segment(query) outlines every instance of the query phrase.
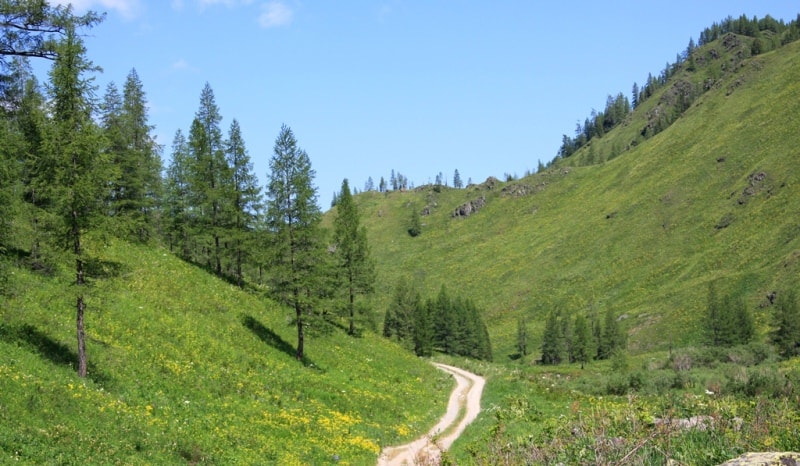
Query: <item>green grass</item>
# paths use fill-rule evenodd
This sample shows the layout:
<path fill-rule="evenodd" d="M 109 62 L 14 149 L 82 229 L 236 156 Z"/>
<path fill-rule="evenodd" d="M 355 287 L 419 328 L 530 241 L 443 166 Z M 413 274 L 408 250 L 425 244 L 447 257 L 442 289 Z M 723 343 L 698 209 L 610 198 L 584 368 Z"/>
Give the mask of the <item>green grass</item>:
<path fill-rule="evenodd" d="M 459 190 L 445 188 L 437 193 L 429 186 L 406 192 L 364 193 L 357 196 L 379 271 L 378 306 L 385 306 L 397 280 L 405 275 L 426 295 L 433 295 L 441 285 L 469 297 L 485 310 L 497 361 L 515 353 L 515 326 L 518 315 L 531 321 L 532 347 L 537 348 L 545 314 L 552 308 L 601 316 L 608 307 L 623 318 L 633 352 L 647 352 L 700 342 L 700 316 L 705 307 L 708 283 L 715 280 L 723 292 L 743 297 L 755 314 L 762 333 L 769 327 L 769 309 L 760 307 L 766 293 L 797 285 L 800 228 L 795 213 L 800 211 L 800 174 L 797 170 L 800 86 L 796 78 L 800 70 L 798 43 L 747 60 L 704 95 L 672 126 L 648 140 L 642 140 L 614 159 L 597 165 L 570 167 L 569 163 L 584 165 L 585 149 L 544 172 L 490 189 L 478 185 Z M 645 123 L 644 115 L 660 97 L 656 94 L 629 117 L 629 121 L 592 144 L 627 146 Z M 411 210 L 430 206 L 433 214 L 423 217 L 423 233 L 414 239 L 406 233 Z M 451 218 L 451 213 L 458 205 L 485 195 L 486 207 L 467 218 Z M 513 185 L 527 185 L 529 194 L 519 197 L 502 192 Z M 765 179 L 751 183 L 750 176 L 765 173 Z"/>
<path fill-rule="evenodd" d="M 87 299 L 88 379 L 75 377 L 74 291 L 68 271 L 48 278 L 13 268 L 15 295 L 3 303 L 0 332 L 0 461 L 26 464 L 174 464 L 179 462 L 226 464 L 333 464 L 371 464 L 383 446 L 401 442 L 429 429 L 444 409 L 451 380 L 440 371 L 371 333 L 352 339 L 339 330 L 307 339 L 307 365 L 294 361 L 295 328 L 290 325 L 290 312 L 254 294 L 243 292 L 162 250 L 112 241 L 106 245 L 95 241 L 89 246 L 96 274 L 105 277 L 92 280 Z"/>

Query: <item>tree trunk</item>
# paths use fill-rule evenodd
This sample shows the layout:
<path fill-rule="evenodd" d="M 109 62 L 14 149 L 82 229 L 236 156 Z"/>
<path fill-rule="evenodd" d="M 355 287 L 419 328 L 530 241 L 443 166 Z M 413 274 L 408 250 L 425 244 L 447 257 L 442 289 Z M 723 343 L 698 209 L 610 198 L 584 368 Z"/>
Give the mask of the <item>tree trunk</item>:
<path fill-rule="evenodd" d="M 354 301 L 355 293 L 352 284 L 349 288 L 349 335 L 355 335 L 354 312 Z"/>
<path fill-rule="evenodd" d="M 83 300 L 83 296 L 79 295 L 77 299 L 77 314 L 76 318 L 77 326 L 78 354 L 78 376 L 82 378 L 86 377 L 87 373 L 87 360 L 85 344 L 84 319 L 84 314 L 85 304 Z"/>
<path fill-rule="evenodd" d="M 77 211 L 73 210 L 72 215 L 72 219 L 73 251 L 76 257 L 76 285 L 78 287 L 78 294 L 76 306 L 76 321 L 77 333 L 78 355 L 78 376 L 84 378 L 87 373 L 87 361 L 85 345 L 84 316 L 85 305 L 82 292 L 82 288 L 85 283 L 84 270 L 82 257 L 82 253 L 80 229 L 78 225 L 78 216 Z"/>
<path fill-rule="evenodd" d="M 299 297 L 296 290 L 295 295 L 296 299 L 295 304 L 297 324 L 298 340 L 296 355 L 296 359 L 299 361 L 302 361 L 304 357 L 304 335 L 302 315 L 302 309 L 300 304 L 297 300 Z"/>

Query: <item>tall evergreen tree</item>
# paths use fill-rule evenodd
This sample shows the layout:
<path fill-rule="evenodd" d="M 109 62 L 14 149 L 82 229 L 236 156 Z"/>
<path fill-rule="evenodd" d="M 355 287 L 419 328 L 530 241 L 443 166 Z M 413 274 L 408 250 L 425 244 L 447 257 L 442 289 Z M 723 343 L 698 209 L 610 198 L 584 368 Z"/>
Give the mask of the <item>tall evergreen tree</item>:
<path fill-rule="evenodd" d="M 417 308 L 421 306 L 419 295 L 413 289 L 403 278 L 397 283 L 393 294 L 386 311 L 384 319 L 383 336 L 397 341 L 409 349 L 413 349 L 415 345 L 417 327 L 416 324 L 416 318 Z"/>
<path fill-rule="evenodd" d="M 612 309 L 608 308 L 605 314 L 598 352 L 598 359 L 609 359 L 618 351 L 624 350 L 626 345 L 626 339 L 624 334 L 620 328 L 619 323 Z"/>
<path fill-rule="evenodd" d="M 222 276 L 222 254 L 223 238 L 230 221 L 230 170 L 225 157 L 225 151 L 220 124 L 222 118 L 216 104 L 213 91 L 207 82 L 201 92 L 200 106 L 196 114 L 189 133 L 188 145 L 191 156 L 190 170 L 191 174 L 191 199 L 193 207 L 198 214 L 194 217 L 196 228 L 193 234 L 205 241 L 203 255 L 208 266 L 218 275 Z"/>
<path fill-rule="evenodd" d="M 463 188 L 463 182 L 460 175 L 458 169 L 455 169 L 453 179 L 453 186 L 454 188 L 459 189 Z"/>
<path fill-rule="evenodd" d="M 58 192 L 54 197 L 60 200 L 59 211 L 64 221 L 70 247 L 75 261 L 76 281 L 76 318 L 78 349 L 78 376 L 85 377 L 87 373 L 87 362 L 84 325 L 85 297 L 85 258 L 83 240 L 85 232 L 93 226 L 99 216 L 101 203 L 105 195 L 104 189 L 111 178 L 107 159 L 101 151 L 102 137 L 92 118 L 93 106 L 91 99 L 94 89 L 86 74 L 96 70 L 85 57 L 85 49 L 82 42 L 73 29 L 68 29 L 65 38 L 57 49 L 58 56 L 50 73 L 53 129 L 46 143 L 48 154 L 53 159 L 52 186 Z"/>
<path fill-rule="evenodd" d="M 143 85 L 135 69 L 131 69 L 124 84 L 121 114 L 124 147 L 116 162 L 121 172 L 121 179 L 115 185 L 115 198 L 118 214 L 129 219 L 131 235 L 141 241 L 147 241 L 155 235 L 158 221 L 157 215 L 162 193 L 161 175 L 162 165 L 160 153 L 161 149 L 152 133 L 154 126 L 149 124 L 148 107 Z"/>
<path fill-rule="evenodd" d="M 580 362 L 582 370 L 591 357 L 592 353 L 592 347 L 591 343 L 592 339 L 588 323 L 585 317 L 580 313 L 576 315 L 573 327 L 573 355 L 575 362 Z"/>
<path fill-rule="evenodd" d="M 349 335 L 355 335 L 355 303 L 357 296 L 372 293 L 375 280 L 375 266 L 370 254 L 366 233 L 366 227 L 362 226 L 358 209 L 352 197 L 347 179 L 343 181 L 337 207 L 337 215 L 334 221 L 334 239 L 339 276 L 339 281 L 344 289 L 347 312 L 349 319 Z"/>
<path fill-rule="evenodd" d="M 261 205 L 261 192 L 241 131 L 238 121 L 234 119 L 231 125 L 226 143 L 226 150 L 227 162 L 231 169 L 233 225 L 230 234 L 232 238 L 235 269 L 234 274 L 240 287 L 244 285 L 243 270 L 243 265 L 250 255 L 250 251 L 252 247 L 252 233 L 256 225 L 257 218 Z"/>
<path fill-rule="evenodd" d="M 777 347 L 780 355 L 786 358 L 790 358 L 800 355 L 800 310 L 795 292 L 792 290 L 784 293 L 780 293 L 777 300 L 775 312 L 775 328 L 771 336 L 774 343 Z"/>
<path fill-rule="evenodd" d="M 292 130 L 284 124 L 275 142 L 274 153 L 269 163 L 270 169 L 267 191 L 266 224 L 272 236 L 270 269 L 273 295 L 280 302 L 294 309 L 298 336 L 296 358 L 301 361 L 304 357 L 304 327 L 306 317 L 314 312 L 316 300 L 316 289 L 321 278 L 318 263 L 323 251 L 320 239 L 320 226 L 321 213 L 317 203 L 316 189 L 313 184 L 315 173 L 306 152 L 298 147 Z"/>
<path fill-rule="evenodd" d="M 191 211 L 190 202 L 190 157 L 188 143 L 182 131 L 178 128 L 173 139 L 171 161 L 167 171 L 165 191 L 164 209 L 167 220 L 166 233 L 170 249 L 174 252 L 177 249 L 182 257 L 187 260 L 191 259 L 191 253 L 189 236 L 190 232 Z"/>
<path fill-rule="evenodd" d="M 542 339 L 542 345 L 541 349 L 542 353 L 541 360 L 542 364 L 549 365 L 557 365 L 564 361 L 565 357 L 565 350 L 562 332 L 562 327 L 560 324 L 560 313 L 554 310 L 550 312 L 547 318 Z"/>

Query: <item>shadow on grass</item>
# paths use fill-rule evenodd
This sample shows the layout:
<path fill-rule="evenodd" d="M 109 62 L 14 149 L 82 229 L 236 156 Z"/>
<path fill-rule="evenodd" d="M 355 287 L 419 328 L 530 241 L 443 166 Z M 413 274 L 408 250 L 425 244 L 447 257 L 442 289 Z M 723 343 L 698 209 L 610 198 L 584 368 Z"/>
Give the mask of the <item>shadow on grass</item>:
<path fill-rule="evenodd" d="M 294 358 L 296 357 L 296 351 L 295 347 L 287 342 L 277 334 L 262 324 L 256 319 L 249 315 L 243 315 L 242 321 L 243 325 L 257 336 L 261 341 L 286 354 Z M 321 370 L 314 362 L 304 355 L 301 361 L 304 366 Z"/>
<path fill-rule="evenodd" d="M 43 358 L 58 366 L 69 366 L 73 371 L 77 370 L 78 355 L 65 345 L 53 339 L 48 335 L 29 324 L 13 327 L 0 324 L 0 340 L 15 344 L 39 355 Z M 107 389 L 111 386 L 112 379 L 98 370 L 90 360 L 87 367 L 88 378 Z"/>

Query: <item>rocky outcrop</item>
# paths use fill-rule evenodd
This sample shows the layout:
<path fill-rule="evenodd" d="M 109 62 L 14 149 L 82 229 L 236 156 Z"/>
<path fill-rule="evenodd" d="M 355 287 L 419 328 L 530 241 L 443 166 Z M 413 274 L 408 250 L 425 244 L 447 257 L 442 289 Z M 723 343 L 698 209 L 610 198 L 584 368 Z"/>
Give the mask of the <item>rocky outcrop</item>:
<path fill-rule="evenodd" d="M 719 466 L 800 466 L 800 453 L 794 452 L 761 452 L 759 453 L 746 453 L 737 458 L 725 462 Z"/>
<path fill-rule="evenodd" d="M 473 214 L 482 208 L 485 204 L 485 197 L 483 196 L 479 198 L 468 202 L 456 208 L 452 213 L 452 217 L 467 217 Z"/>

